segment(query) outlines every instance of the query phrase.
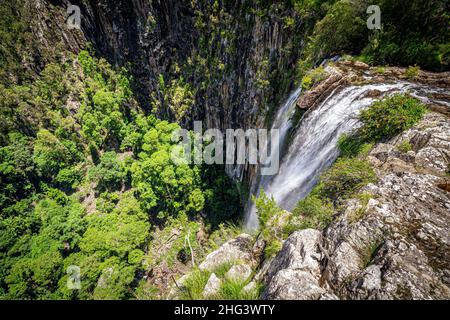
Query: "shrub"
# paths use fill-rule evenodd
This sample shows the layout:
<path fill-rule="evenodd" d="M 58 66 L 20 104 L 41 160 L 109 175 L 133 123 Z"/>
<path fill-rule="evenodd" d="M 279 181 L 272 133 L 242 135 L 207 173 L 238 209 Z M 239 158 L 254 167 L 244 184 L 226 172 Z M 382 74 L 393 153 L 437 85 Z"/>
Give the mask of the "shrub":
<path fill-rule="evenodd" d="M 366 141 L 379 141 L 393 136 L 401 132 L 410 128 L 421 119 L 427 109 L 421 102 L 407 94 L 396 94 L 392 96 L 376 102 L 366 109 L 362 111 L 359 117 L 363 124 L 359 131 L 359 134 L 362 139 Z"/>
<path fill-rule="evenodd" d="M 377 253 L 381 247 L 383 245 L 384 241 L 383 239 L 375 239 L 363 250 L 360 252 L 361 258 L 361 269 L 363 269 L 367 268 L 375 257 Z"/>
<path fill-rule="evenodd" d="M 304 90 L 308 90 L 316 84 L 325 79 L 327 75 L 322 65 L 310 71 L 303 77 L 302 82 L 302 89 Z"/>
<path fill-rule="evenodd" d="M 402 141 L 397 147 L 397 148 L 400 152 L 407 153 L 407 152 L 412 150 L 412 146 L 409 141 L 405 140 L 406 141 Z"/>
<path fill-rule="evenodd" d="M 266 258 L 268 258 L 276 255 L 281 248 L 281 242 L 283 235 L 283 227 L 278 219 L 283 216 L 284 212 L 277 204 L 273 197 L 269 198 L 262 189 L 258 198 L 253 197 L 253 201 L 255 201 L 256 208 L 259 219 L 261 235 L 266 242 L 265 254 Z"/>
<path fill-rule="evenodd" d="M 353 194 L 362 187 L 372 182 L 376 182 L 376 176 L 372 168 L 367 161 L 355 158 L 339 158 L 333 166 L 322 174 L 318 188 L 318 194 L 322 197 L 328 198 L 335 203 L 344 198 L 347 198 Z"/>
<path fill-rule="evenodd" d="M 283 28 L 287 29 L 289 28 L 293 28 L 291 27 L 295 26 L 295 19 L 291 17 L 284 17 L 283 20 L 284 25 Z"/>
<path fill-rule="evenodd" d="M 119 189 L 126 174 L 120 161 L 117 157 L 117 154 L 113 151 L 105 152 L 102 156 L 99 164 L 95 167 L 90 169 L 89 174 L 92 179 L 98 181 L 97 189 L 101 190 L 108 190 L 113 191 Z"/>
<path fill-rule="evenodd" d="M 304 229 L 308 228 L 321 229 L 325 227 L 331 220 L 332 215 L 334 210 L 333 206 L 327 199 L 323 199 L 318 196 L 314 194 L 311 194 L 303 200 L 299 201 L 293 212 L 294 215 L 301 216 L 300 222 L 297 229 Z"/>
<path fill-rule="evenodd" d="M 71 167 L 69 168 L 64 168 L 60 170 L 54 180 L 58 187 L 66 191 L 70 191 L 74 189 L 78 186 L 81 181 L 83 177 L 83 172 L 77 167 Z"/>
<path fill-rule="evenodd" d="M 222 278 L 225 276 L 225 275 L 230 269 L 233 265 L 233 262 L 229 262 L 231 261 L 227 262 L 226 262 L 218 266 L 214 269 L 214 273 L 215 273 L 217 277 Z"/>
<path fill-rule="evenodd" d="M 343 157 L 352 157 L 365 154 L 369 152 L 373 145 L 372 143 L 366 143 L 363 138 L 358 135 L 351 135 L 343 134 L 338 141 L 338 146 L 340 150 L 340 155 Z"/>
<path fill-rule="evenodd" d="M 375 72 L 379 74 L 385 74 L 386 72 L 386 68 L 381 66 L 376 68 L 375 67 Z"/>
<path fill-rule="evenodd" d="M 265 258 L 268 258 L 273 257 L 280 251 L 282 247 L 282 243 L 280 240 L 276 239 L 272 239 L 269 243 L 268 241 L 264 249 L 264 254 Z"/>
<path fill-rule="evenodd" d="M 280 212 L 281 210 L 277 205 L 274 199 L 267 196 L 263 190 L 262 189 L 258 198 L 257 198 L 253 196 L 253 202 L 254 200 L 256 206 L 259 219 L 260 226 L 261 230 L 265 228 L 270 218 Z"/>
<path fill-rule="evenodd" d="M 225 275 L 232 265 L 232 263 L 225 263 L 218 266 L 212 271 L 202 270 L 195 268 L 181 286 L 179 283 L 180 290 L 179 295 L 180 299 L 189 300 L 216 299 L 223 300 L 253 300 L 258 299 L 261 291 L 261 285 L 257 282 L 255 288 L 248 290 L 242 290 L 249 283 L 249 279 L 242 281 L 231 280 L 226 278 Z M 218 293 L 212 296 L 205 297 L 203 294 L 205 287 L 212 273 L 214 273 L 222 282 Z"/>
<path fill-rule="evenodd" d="M 211 273 L 207 271 L 202 271 L 199 269 L 195 269 L 185 281 L 183 285 L 182 289 L 180 293 L 180 298 L 184 300 L 199 300 L 203 299 L 203 294 L 204 288 L 207 283 Z"/>
<path fill-rule="evenodd" d="M 251 290 L 242 290 L 247 285 L 248 281 L 234 281 L 225 279 L 221 286 L 220 290 L 218 294 L 215 298 L 221 300 L 255 300 L 259 298 L 261 286 L 258 283 L 255 288 Z"/>
<path fill-rule="evenodd" d="M 341 157 L 326 171 L 321 175 L 319 182 L 307 197 L 299 201 L 288 224 L 284 229 L 284 233 L 288 235 L 296 230 L 311 228 L 316 229 L 322 229 L 332 222 L 334 211 L 343 201 L 355 195 L 356 192 L 369 183 L 376 181 L 376 176 L 373 170 L 367 161 L 357 158 Z M 363 207 L 368 201 L 367 197 L 362 197 Z M 363 213 L 358 212 L 358 217 Z"/>
<path fill-rule="evenodd" d="M 48 130 L 42 129 L 37 134 L 37 138 L 34 147 L 33 159 L 40 173 L 45 177 L 50 178 L 56 175 L 60 170 L 73 162 L 74 157 L 62 142 Z"/>
<path fill-rule="evenodd" d="M 409 66 L 406 70 L 405 72 L 405 76 L 409 79 L 413 80 L 414 79 L 418 76 L 420 69 L 420 67 L 416 65 L 414 66 Z"/>
<path fill-rule="evenodd" d="M 145 280 L 141 280 L 136 288 L 135 293 L 135 298 L 138 300 L 157 300 L 159 291 L 157 287 L 151 284 Z"/>
<path fill-rule="evenodd" d="M 335 2 L 328 6 L 327 13 L 320 21 L 315 24 L 313 35 L 310 40 L 311 45 L 314 58 L 322 58 L 344 53 L 353 52 L 357 52 L 363 48 L 367 39 L 368 31 L 365 20 L 362 18 L 367 7 L 361 2 L 344 0 Z"/>
<path fill-rule="evenodd" d="M 350 214 L 348 218 L 350 222 L 356 222 L 362 218 L 363 217 L 369 201 L 372 197 L 372 194 L 371 194 L 367 192 L 360 193 L 357 197 L 361 206 Z"/>

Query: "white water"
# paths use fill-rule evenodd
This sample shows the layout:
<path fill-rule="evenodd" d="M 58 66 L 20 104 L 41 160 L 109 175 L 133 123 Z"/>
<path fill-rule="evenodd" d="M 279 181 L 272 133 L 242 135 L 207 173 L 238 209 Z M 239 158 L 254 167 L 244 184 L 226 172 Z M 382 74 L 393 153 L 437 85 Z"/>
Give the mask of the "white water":
<path fill-rule="evenodd" d="M 279 133 L 278 148 L 281 154 L 286 137 L 288 132 L 292 126 L 291 118 L 295 110 L 296 103 L 301 93 L 301 86 L 295 90 L 278 110 L 272 125 L 271 130 L 278 129 Z M 245 215 L 245 220 L 244 224 L 246 229 L 253 230 L 257 229 L 259 224 L 256 209 L 251 199 L 249 199 L 247 211 Z M 265 189 L 267 185 L 274 176 L 259 176 L 260 181 L 259 181 L 254 194 L 258 194 L 261 188 Z M 275 156 L 280 156 L 271 152 L 270 156 L 271 160 Z M 275 150 L 277 148 L 271 148 L 271 150 Z"/>
<path fill-rule="evenodd" d="M 364 95 L 370 90 L 378 90 L 383 94 L 402 91 L 410 91 L 415 97 L 424 96 L 417 93 L 418 87 L 405 81 L 392 84 L 376 84 L 360 86 L 350 86 L 338 92 L 333 92 L 316 108 L 306 113 L 289 146 L 281 162 L 279 172 L 273 176 L 261 176 L 259 180 L 253 187 L 253 194 L 257 194 L 263 188 L 267 195 L 272 196 L 280 207 L 287 210 L 292 210 L 298 201 L 304 198 L 311 190 L 317 182 L 320 173 L 331 165 L 339 154 L 337 143 L 340 136 L 357 128 L 359 124 L 357 117 L 359 111 L 371 104 L 375 100 Z M 292 127 L 291 117 L 301 90 L 297 89 L 279 110 L 274 121 L 272 128 L 280 129 L 280 146 L 284 145 L 288 130 Z M 245 216 L 245 227 L 249 230 L 254 230 L 258 228 L 258 218 L 254 204 L 249 202 Z"/>

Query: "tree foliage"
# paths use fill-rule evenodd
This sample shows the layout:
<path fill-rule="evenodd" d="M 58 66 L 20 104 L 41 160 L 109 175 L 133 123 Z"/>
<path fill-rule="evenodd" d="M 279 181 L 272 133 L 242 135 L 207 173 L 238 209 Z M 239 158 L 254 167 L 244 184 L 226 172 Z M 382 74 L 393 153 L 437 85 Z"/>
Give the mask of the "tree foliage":
<path fill-rule="evenodd" d="M 0 154 L 0 296 L 7 299 L 130 299 L 137 295 L 153 294 L 152 288 L 143 278 L 150 259 L 160 254 L 157 247 L 151 245 L 157 224 L 159 229 L 171 231 L 174 226 L 184 230 L 195 250 L 201 249 L 194 236 L 202 224 L 198 214 L 207 209 L 205 214 L 212 226 L 225 218 L 218 218 L 224 211 L 229 218 L 238 212 L 231 203 L 239 203 L 239 195 L 232 184 L 221 171 L 208 172 L 199 165 L 177 164 L 172 161 L 170 154 L 175 145 L 171 137 L 179 125 L 158 119 L 152 115 L 145 115 L 138 107 L 129 86 L 129 80 L 124 70 L 113 70 L 105 60 L 94 58 L 88 51 L 81 51 L 78 56 L 70 56 L 71 61 L 49 64 L 34 81 L 18 85 L 7 83 L 0 84 L 2 118 Z M 169 253 L 159 259 L 173 264 L 183 249 L 185 237 L 175 240 Z M 67 285 L 69 278 L 68 269 L 75 265 L 81 269 L 81 290 L 72 290 Z M 171 102 L 180 103 L 191 94 L 168 89 Z M 74 95 L 81 97 L 77 108 L 71 99 Z M 28 110 L 34 106 L 37 111 L 32 115 Z M 231 190 L 222 195 L 224 185 Z"/>

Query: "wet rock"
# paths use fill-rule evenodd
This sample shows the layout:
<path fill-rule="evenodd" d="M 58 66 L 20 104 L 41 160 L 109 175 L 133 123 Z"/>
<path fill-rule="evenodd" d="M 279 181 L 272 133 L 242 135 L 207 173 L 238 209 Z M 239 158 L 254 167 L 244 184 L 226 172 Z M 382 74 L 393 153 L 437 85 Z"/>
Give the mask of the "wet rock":
<path fill-rule="evenodd" d="M 366 97 L 371 98 L 375 98 L 381 96 L 382 92 L 379 90 L 373 89 L 375 90 L 368 90 L 366 94 Z"/>
<path fill-rule="evenodd" d="M 368 69 L 369 67 L 369 65 L 363 62 L 359 61 L 355 61 L 353 64 L 354 67 L 361 69 Z"/>

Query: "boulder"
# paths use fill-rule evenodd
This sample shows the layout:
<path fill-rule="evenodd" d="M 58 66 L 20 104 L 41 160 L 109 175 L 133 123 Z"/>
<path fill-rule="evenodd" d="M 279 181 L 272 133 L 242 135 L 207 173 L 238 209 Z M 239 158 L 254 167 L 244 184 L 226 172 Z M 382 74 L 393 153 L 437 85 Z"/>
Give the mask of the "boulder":
<path fill-rule="evenodd" d="M 225 263 L 233 263 L 237 261 L 251 265 L 253 264 L 252 247 L 253 243 L 253 239 L 250 235 L 246 234 L 242 234 L 237 237 L 225 243 L 221 247 L 209 254 L 207 256 L 203 262 L 199 266 L 200 270 L 205 270 L 212 271 L 219 266 Z"/>
<path fill-rule="evenodd" d="M 212 273 L 209 278 L 204 288 L 203 295 L 204 297 L 208 297 L 216 295 L 219 292 L 222 282 L 214 273 Z"/>
<path fill-rule="evenodd" d="M 319 286 L 318 279 L 311 274 L 310 272 L 306 271 L 290 269 L 283 269 L 275 274 L 275 275 L 271 280 L 263 295 L 263 299 L 280 300 L 318 300 L 322 295 L 326 294 L 326 290 Z"/>
<path fill-rule="evenodd" d="M 323 257 L 321 250 L 321 231 L 310 229 L 303 230 L 294 232 L 285 242 L 280 252 L 272 262 L 267 273 L 266 278 L 268 282 L 262 298 L 269 299 L 318 299 L 328 292 L 328 288 L 320 286 L 321 269 L 320 264 Z"/>
<path fill-rule="evenodd" d="M 359 61 L 356 61 L 353 63 L 354 67 L 361 69 L 369 69 L 369 65 L 363 62 Z"/>
<path fill-rule="evenodd" d="M 243 282 L 249 278 L 252 272 L 252 268 L 247 265 L 244 265 L 240 264 L 238 265 L 233 265 L 225 275 L 228 280 L 239 282 Z"/>
<path fill-rule="evenodd" d="M 327 78 L 314 86 L 314 87 L 307 91 L 301 96 L 297 102 L 297 105 L 300 109 L 307 110 L 316 106 L 328 96 L 332 91 L 338 87 L 344 85 L 348 81 L 348 77 L 343 77 L 341 70 L 333 67 L 326 67 L 325 71 L 327 74 Z"/>
<path fill-rule="evenodd" d="M 320 260 L 322 256 L 319 247 L 321 239 L 321 235 L 320 231 L 312 229 L 306 229 L 304 230 L 296 231 L 285 241 L 281 250 L 271 264 L 267 273 L 269 277 L 270 277 L 281 270 L 286 269 L 303 269 L 308 271 L 315 275 L 320 275 Z"/>
<path fill-rule="evenodd" d="M 246 285 L 242 290 L 242 291 L 247 293 L 255 291 L 257 288 L 256 282 L 254 281 L 252 281 Z"/>

